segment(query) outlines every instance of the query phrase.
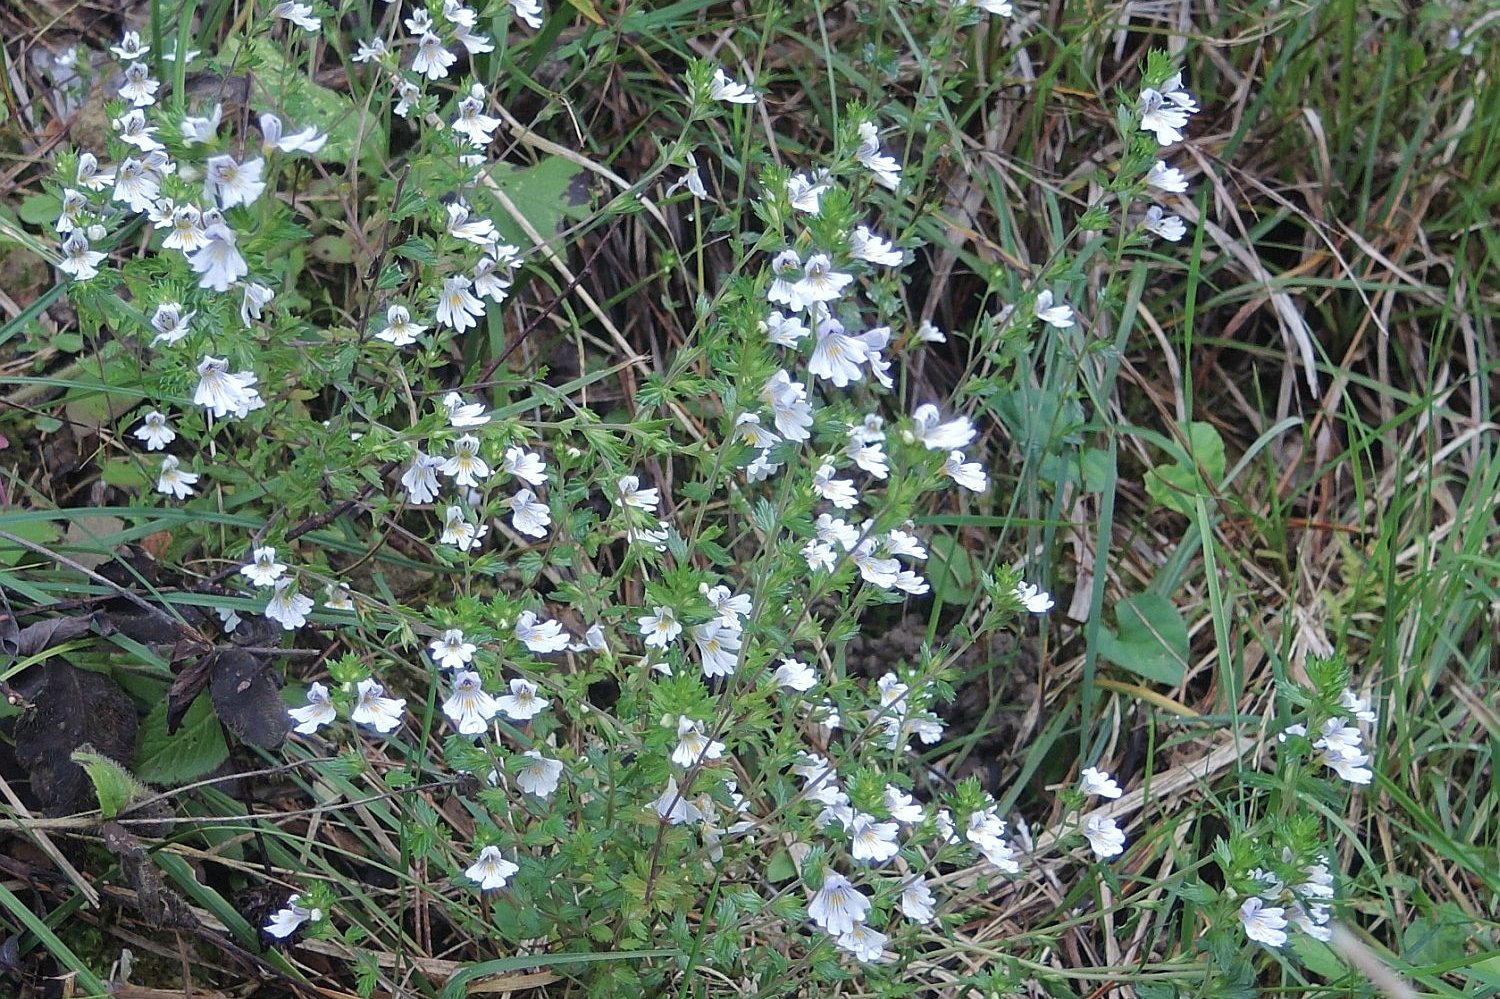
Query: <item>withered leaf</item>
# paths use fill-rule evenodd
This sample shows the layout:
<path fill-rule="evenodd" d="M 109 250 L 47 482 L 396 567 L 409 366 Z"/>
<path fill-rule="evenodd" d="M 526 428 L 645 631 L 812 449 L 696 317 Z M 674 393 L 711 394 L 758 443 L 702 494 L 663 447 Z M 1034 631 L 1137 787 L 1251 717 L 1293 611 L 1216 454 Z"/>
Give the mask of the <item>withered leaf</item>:
<path fill-rule="evenodd" d="M 168 735 L 175 734 L 189 708 L 208 684 L 217 656 L 211 654 L 198 657 L 183 668 L 176 676 L 168 692 L 166 719 Z"/>
<path fill-rule="evenodd" d="M 184 632 L 179 622 L 166 612 L 154 609 L 149 611 L 132 604 L 129 610 L 116 610 L 110 614 L 110 620 L 116 630 L 127 637 L 144 644 L 162 644 L 173 643 L 184 637 Z"/>
<path fill-rule="evenodd" d="M 197 926 L 197 920 L 187 902 L 172 889 L 165 884 L 147 852 L 135 837 L 117 822 L 107 821 L 101 827 L 105 845 L 120 861 L 121 870 L 128 885 L 135 890 L 142 917 L 152 928 Z"/>
<path fill-rule="evenodd" d="M 69 757 L 87 742 L 98 752 L 128 767 L 132 761 L 138 720 L 133 702 L 114 681 L 103 675 L 81 670 L 57 658 L 31 669 L 41 672 L 42 681 L 15 726 L 15 753 L 17 761 L 30 773 L 32 791 L 47 816 L 60 816 L 91 809 L 97 805 L 93 787 L 84 770 Z"/>
<path fill-rule="evenodd" d="M 88 633 L 95 623 L 95 618 L 90 616 L 47 618 L 19 630 L 15 637 L 16 657 L 30 656 Z"/>
<path fill-rule="evenodd" d="M 246 743 L 270 750 L 279 749 L 290 729 L 290 721 L 268 660 L 238 649 L 220 651 L 214 658 L 210 687 L 211 696 L 217 715 L 230 731 Z"/>

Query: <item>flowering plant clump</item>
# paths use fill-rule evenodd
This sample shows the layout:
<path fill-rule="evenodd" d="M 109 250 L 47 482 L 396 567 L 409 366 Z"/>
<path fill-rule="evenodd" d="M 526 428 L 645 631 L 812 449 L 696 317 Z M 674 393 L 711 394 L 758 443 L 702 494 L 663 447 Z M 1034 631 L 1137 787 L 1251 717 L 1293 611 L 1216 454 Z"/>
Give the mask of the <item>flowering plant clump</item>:
<path fill-rule="evenodd" d="M 164 59 L 134 30 L 120 39 L 103 144 L 57 156 L 51 251 L 109 379 L 128 380 L 139 402 L 116 427 L 118 481 L 161 510 L 184 512 L 172 552 L 195 578 L 182 589 L 218 612 L 214 642 L 286 649 L 283 759 L 313 772 L 307 792 L 386 808 L 390 830 L 339 841 L 351 857 L 301 869 L 278 842 L 283 895 L 256 925 L 292 953 L 310 935 L 352 948 L 375 932 L 557 964 L 601 994 L 666 994 L 695 966 L 777 995 L 858 978 L 891 995 L 938 974 L 980 987 L 990 975 L 953 971 L 934 955 L 976 904 L 963 879 L 999 886 L 1027 875 L 1047 811 L 1023 815 L 999 787 L 945 772 L 948 708 L 969 649 L 1046 626 L 1053 566 L 1034 556 L 974 572 L 964 617 L 875 672 L 850 668 L 847 643 L 913 613 L 939 615 L 965 542 L 940 527 L 990 512 L 1009 471 L 980 411 L 1029 350 L 1054 342 L 1082 357 L 1092 316 L 1079 256 L 1024 275 L 967 332 L 943 331 L 902 304 L 935 215 L 903 154 L 914 109 L 867 94 L 841 103 L 831 146 L 767 148 L 755 122 L 776 89 L 747 61 L 687 59 L 671 83 L 678 129 L 632 177 L 594 171 L 617 189 L 579 210 L 576 153 L 517 122 L 510 80 L 538 70 L 508 48 L 560 37 L 540 3 L 405 2 L 335 16 L 318 4 L 269 5 L 238 45 Z M 1159 203 L 1190 190 L 1182 162 L 1166 158 L 1199 108 L 1178 67 L 1156 52 L 1117 111 L 1122 155 L 1105 195 L 1082 212 L 1077 232 L 1112 231 L 1118 252 L 1170 253 L 1189 228 Z M 589 224 L 666 209 L 698 225 L 698 262 L 669 256 L 660 309 L 686 314 L 691 334 L 647 361 L 595 296 L 577 296 L 564 220 Z M 1322 941 L 1336 895 L 1328 851 L 1306 821 L 1273 842 L 1230 844 L 1222 897 L 1254 945 L 1283 946 L 1290 926 Z M 1081 879 L 1107 881 L 1133 848 L 1119 782 L 1091 765 L 1054 798 L 1066 808 L 1055 829 Z M 1312 701 L 1305 722 L 1285 729 L 1285 751 L 1356 784 L 1372 780 L 1361 703 Z M 972 30 L 1019 31 L 1010 3 L 953 4 L 928 27 L 948 47 Z M 517 349 L 553 321 L 591 345 L 566 375 Z M 992 370 L 937 390 L 917 372 L 965 339 Z M 421 915 L 373 913 L 346 859 L 395 896 L 413 888 Z M 183 86 L 187 72 L 229 75 L 251 71 L 240 99 Z M 701 254 L 711 240 L 731 243 L 731 266 L 710 279 Z M 328 50 L 340 55 L 344 90 L 312 83 Z M 628 398 L 597 395 L 614 375 L 630 385 Z M 512 143 L 528 141 L 544 157 L 522 163 Z"/>

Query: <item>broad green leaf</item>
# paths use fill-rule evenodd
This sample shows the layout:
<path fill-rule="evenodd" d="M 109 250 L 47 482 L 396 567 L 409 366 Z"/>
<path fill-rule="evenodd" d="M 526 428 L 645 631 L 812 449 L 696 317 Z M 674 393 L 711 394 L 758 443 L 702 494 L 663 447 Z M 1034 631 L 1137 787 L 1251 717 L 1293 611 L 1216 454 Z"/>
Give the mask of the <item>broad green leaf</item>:
<path fill-rule="evenodd" d="M 19 206 L 18 215 L 21 220 L 32 226 L 53 226 L 61 212 L 61 201 L 54 193 L 43 192 L 26 197 Z"/>
<path fill-rule="evenodd" d="M 517 210 L 544 239 L 552 239 L 565 218 L 585 218 L 589 206 L 582 169 L 568 160 L 558 157 L 547 157 L 531 167 L 518 167 L 507 164 L 496 164 L 487 171 L 493 186 L 506 194 Z M 491 215 L 503 240 L 524 248 L 533 245 L 519 225 L 502 207 Z"/>
<path fill-rule="evenodd" d="M 952 534 L 936 534 L 930 541 L 929 581 L 935 598 L 946 603 L 966 603 L 972 598 L 977 584 L 973 560 L 963 544 Z"/>
<path fill-rule="evenodd" d="M 57 541 L 61 535 L 58 526 L 53 522 L 44 518 L 43 513 L 37 513 L 31 517 L 16 523 L 5 525 L 4 530 L 18 537 L 42 546 L 49 545 Z M 15 565 L 24 557 L 36 557 L 31 550 L 4 539 L 0 539 L 0 565 Z"/>
<path fill-rule="evenodd" d="M 1148 590 L 1118 603 L 1114 612 L 1119 631 L 1101 628 L 1099 651 L 1101 655 L 1118 666 L 1153 681 L 1170 686 L 1180 684 L 1183 678 L 1189 649 L 1186 623 L 1170 599 Z"/>
<path fill-rule="evenodd" d="M 1223 481 L 1226 466 L 1224 445 L 1219 433 L 1210 423 L 1193 421 L 1188 428 L 1188 449 L 1186 454 L 1177 456 L 1172 464 L 1159 466 L 1146 472 L 1145 483 L 1148 493 L 1162 505 L 1185 515 L 1192 515 L 1196 497 L 1212 495 L 1209 484 Z M 1200 478 L 1200 468 L 1209 481 L 1205 483 Z"/>
<path fill-rule="evenodd" d="M 170 735 L 166 731 L 167 702 L 163 697 L 142 723 L 140 741 L 137 753 L 137 775 L 143 780 L 172 788 L 207 774 L 228 758 L 228 751 L 219 722 L 214 713 L 209 697 L 200 695 L 189 708 L 176 732 Z"/>

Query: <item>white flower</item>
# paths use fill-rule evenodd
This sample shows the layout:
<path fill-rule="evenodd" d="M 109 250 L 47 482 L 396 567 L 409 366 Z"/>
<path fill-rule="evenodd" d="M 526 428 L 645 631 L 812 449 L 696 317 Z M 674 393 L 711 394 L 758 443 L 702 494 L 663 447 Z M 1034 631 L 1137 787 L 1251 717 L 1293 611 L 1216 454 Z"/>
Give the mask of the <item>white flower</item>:
<path fill-rule="evenodd" d="M 820 198 L 832 186 L 826 182 L 815 182 L 802 173 L 797 173 L 787 180 L 787 193 L 790 204 L 795 210 L 815 215 L 820 211 Z"/>
<path fill-rule="evenodd" d="M 489 423 L 490 417 L 485 413 L 486 408 L 483 403 L 466 403 L 460 393 L 454 391 L 446 394 L 441 402 L 447 412 L 450 426 L 457 429 L 476 427 Z"/>
<path fill-rule="evenodd" d="M 502 468 L 508 473 L 534 486 L 544 485 L 547 480 L 545 464 L 539 455 L 519 447 L 509 447 L 505 453 Z"/>
<path fill-rule="evenodd" d="M 156 100 L 155 95 L 160 86 L 159 82 L 150 77 L 147 66 L 140 62 L 132 62 L 126 68 L 124 74 L 124 82 L 117 93 L 121 98 L 130 101 L 137 109 L 154 104 Z"/>
<path fill-rule="evenodd" d="M 528 720 L 550 707 L 550 700 L 537 696 L 537 686 L 526 679 L 517 677 L 509 681 L 510 693 L 497 698 L 498 710 L 514 720 L 523 721 Z"/>
<path fill-rule="evenodd" d="M 1171 167 L 1163 160 L 1156 160 L 1145 181 L 1148 185 L 1168 193 L 1185 193 L 1188 188 L 1188 182 L 1185 174 L 1179 169 Z"/>
<path fill-rule="evenodd" d="M 204 244 L 188 256 L 189 266 L 200 275 L 199 287 L 220 292 L 226 291 L 238 280 L 248 274 L 248 266 L 237 248 L 235 234 L 228 226 L 221 223 L 206 227 Z"/>
<path fill-rule="evenodd" d="M 203 198 L 205 202 L 216 203 L 224 209 L 238 205 L 250 205 L 264 192 L 266 186 L 262 179 L 264 161 L 258 157 L 240 163 L 228 155 L 217 155 L 206 160 Z"/>
<path fill-rule="evenodd" d="M 1083 833 L 1096 856 L 1101 860 L 1111 858 L 1118 855 L 1123 851 L 1126 838 L 1112 817 L 1103 817 L 1091 814 L 1084 822 Z"/>
<path fill-rule="evenodd" d="M 287 566 L 276 561 L 276 549 L 270 545 L 253 549 L 251 561 L 240 568 L 240 573 L 248 578 L 255 587 L 273 586 L 285 573 Z"/>
<path fill-rule="evenodd" d="M 767 291 L 767 298 L 769 302 L 785 304 L 792 311 L 800 311 L 806 304 L 800 294 L 798 284 L 802 277 L 803 264 L 797 252 L 791 249 L 785 249 L 777 254 L 771 265 L 773 279 Z"/>
<path fill-rule="evenodd" d="M 778 370 L 767 382 L 761 392 L 761 398 L 772 410 L 777 431 L 788 441 L 799 442 L 808 440 L 814 420 L 806 388 L 800 382 L 793 382 L 786 370 Z"/>
<path fill-rule="evenodd" d="M 405 346 L 415 342 L 420 334 L 427 330 L 426 326 L 412 322 L 408 308 L 400 305 L 392 305 L 388 307 L 385 326 L 374 334 L 376 338 L 398 347 Z"/>
<path fill-rule="evenodd" d="M 1353 784 L 1368 785 L 1373 781 L 1373 771 L 1366 766 L 1370 761 L 1370 756 L 1362 753 L 1344 753 L 1325 751 L 1320 757 L 1324 764 L 1334 770 L 1341 779 Z"/>
<path fill-rule="evenodd" d="M 336 719 L 336 713 L 327 689 L 322 683 L 314 682 L 308 688 L 306 694 L 307 703 L 304 707 L 288 709 L 288 713 L 292 719 L 298 723 L 293 729 L 296 733 L 307 735 L 315 733 L 320 727 L 333 723 Z"/>
<path fill-rule="evenodd" d="M 663 649 L 681 633 L 682 627 L 671 607 L 658 605 L 653 608 L 653 614 L 638 617 L 638 629 L 644 640 L 644 644 L 649 648 Z"/>
<path fill-rule="evenodd" d="M 1190 115 L 1198 110 L 1196 103 L 1181 87 L 1180 72 L 1164 83 L 1160 91 L 1150 88 L 1143 88 L 1139 101 L 1141 130 L 1154 133 L 1159 146 L 1168 146 L 1183 140 L 1183 131 Z"/>
<path fill-rule="evenodd" d="M 351 713 L 351 720 L 358 725 L 367 726 L 381 733 L 388 733 L 399 727 L 406 699 L 385 697 L 385 688 L 372 677 L 358 682 L 355 706 Z"/>
<path fill-rule="evenodd" d="M 686 717 L 679 717 L 677 725 L 679 742 L 671 754 L 671 760 L 679 766 L 689 767 L 703 760 L 715 760 L 723 757 L 724 743 L 710 739 L 706 736 L 700 723 Z"/>
<path fill-rule="evenodd" d="M 423 6 L 417 5 L 411 14 L 403 22 L 409 34 L 416 37 L 429 33 L 432 27 L 432 21 L 429 11 Z"/>
<path fill-rule="evenodd" d="M 977 493 L 984 493 L 988 487 L 988 480 L 983 466 L 977 462 L 967 462 L 962 451 L 951 451 L 942 468 L 943 473 L 951 478 L 957 485 Z"/>
<path fill-rule="evenodd" d="M 814 525 L 818 540 L 831 545 L 836 544 L 846 550 L 852 549 L 861 539 L 861 531 L 843 520 L 825 513 L 818 516 Z"/>
<path fill-rule="evenodd" d="M 803 693 L 815 686 L 818 681 L 817 672 L 809 665 L 798 660 L 787 658 L 781 661 L 773 676 L 776 683 L 781 687 Z"/>
<path fill-rule="evenodd" d="M 112 122 L 113 129 L 118 133 L 121 140 L 146 152 L 166 148 L 154 137 L 157 127 L 148 124 L 144 112 L 139 108 L 133 108 Z"/>
<path fill-rule="evenodd" d="M 692 635 L 702 660 L 702 668 L 705 678 L 731 675 L 735 670 L 741 645 L 741 633 L 738 627 L 730 628 L 721 620 L 715 619 L 694 627 Z"/>
<path fill-rule="evenodd" d="M 876 182 L 887 189 L 894 190 L 899 186 L 900 165 L 895 158 L 882 154 L 877 128 L 872 122 L 862 122 L 859 126 L 860 143 L 856 150 L 856 158 L 863 166 L 874 174 Z"/>
<path fill-rule="evenodd" d="M 220 618 L 223 631 L 227 634 L 232 634 L 238 627 L 242 620 L 233 608 L 218 607 L 214 609 L 216 615 Z"/>
<path fill-rule="evenodd" d="M 562 651 L 568 647 L 569 637 L 564 631 L 562 625 L 556 620 L 539 620 L 536 614 L 529 610 L 519 612 L 514 628 L 515 635 L 530 651 L 540 654 L 548 654 Z"/>
<path fill-rule="evenodd" d="M 360 63 L 381 59 L 387 52 L 387 48 L 383 39 L 377 36 L 359 42 L 353 61 Z"/>
<path fill-rule="evenodd" d="M 1301 901 L 1291 901 L 1286 908 L 1286 919 L 1300 930 L 1315 939 L 1325 942 L 1332 940 L 1332 928 L 1327 926 L 1331 913 L 1327 905 L 1311 903 L 1305 906 Z"/>
<path fill-rule="evenodd" d="M 1285 911 L 1282 907 L 1267 906 L 1262 899 L 1256 896 L 1252 896 L 1245 899 L 1239 910 L 1239 916 L 1247 938 L 1269 947 L 1275 948 L 1284 945 L 1287 941 Z"/>
<path fill-rule="evenodd" d="M 321 150 L 328 140 L 328 136 L 318 131 L 313 125 L 298 132 L 285 135 L 283 123 L 279 117 L 268 112 L 260 115 L 259 124 L 262 135 L 262 151 L 268 155 L 274 150 L 290 153 L 300 151 L 312 154 Z"/>
<path fill-rule="evenodd" d="M 961 416 L 943 423 L 938 408 L 932 404 L 925 404 L 918 407 L 913 416 L 913 434 L 927 449 L 949 451 L 967 447 L 975 437 L 975 429 L 967 417 Z"/>
<path fill-rule="evenodd" d="M 181 470 L 179 460 L 175 456 L 167 455 L 162 460 L 156 487 L 157 491 L 172 496 L 177 499 L 185 499 L 194 493 L 193 486 L 199 478 L 198 474 Z"/>
<path fill-rule="evenodd" d="M 83 230 L 74 229 L 62 243 L 62 258 L 58 265 L 59 269 L 69 274 L 76 280 L 87 280 L 94 277 L 99 273 L 97 265 L 104 261 L 107 255 L 103 252 L 92 250 Z"/>
<path fill-rule="evenodd" d="M 1048 324 L 1057 328 L 1065 329 L 1074 325 L 1074 315 L 1070 307 L 1065 303 L 1058 302 L 1054 305 L 1054 294 L 1049 290 L 1044 290 L 1038 293 L 1034 306 L 1034 313 L 1037 318 Z"/>
<path fill-rule="evenodd" d="M 349 586 L 345 583 L 330 583 L 325 585 L 325 608 L 334 611 L 352 611 L 356 609 Z"/>
<path fill-rule="evenodd" d="M 242 302 L 240 313 L 243 323 L 248 327 L 253 320 L 258 320 L 262 318 L 264 306 L 274 299 L 275 293 L 270 287 L 256 283 L 249 283 L 244 286 Z"/>
<path fill-rule="evenodd" d="M 753 608 L 750 596 L 743 594 L 734 594 L 727 585 L 718 585 L 710 587 L 706 584 L 700 584 L 699 590 L 727 627 L 738 628 L 740 620 L 749 617 Z"/>
<path fill-rule="evenodd" d="M 294 894 L 289 897 L 285 906 L 272 914 L 269 922 L 262 928 L 268 935 L 285 940 L 305 922 L 320 922 L 323 918 L 322 910 L 315 908 L 306 908 L 300 905 L 300 895 Z"/>
<path fill-rule="evenodd" d="M 561 761 L 546 758 L 537 750 L 528 750 L 523 755 L 532 760 L 515 773 L 515 782 L 522 791 L 542 798 L 546 798 L 556 791 L 563 768 Z"/>
<path fill-rule="evenodd" d="M 875 264 L 887 266 L 900 266 L 905 258 L 903 252 L 881 236 L 872 232 L 867 226 L 859 225 L 851 236 L 850 252 L 855 258 Z"/>
<path fill-rule="evenodd" d="M 477 524 L 467 521 L 464 509 L 457 505 L 451 505 L 446 508 L 443 525 L 443 531 L 439 539 L 440 543 L 454 545 L 460 552 L 466 552 L 477 546 L 488 532 L 488 526 L 481 524 Z"/>
<path fill-rule="evenodd" d="M 825 303 L 839 300 L 845 288 L 853 282 L 853 275 L 835 271 L 829 257 L 822 253 L 814 253 L 804 262 L 802 276 L 794 285 L 795 294 L 803 303 L 820 302 Z"/>
<path fill-rule="evenodd" d="M 477 649 L 476 645 L 467 641 L 464 632 L 460 629 L 446 629 L 442 636 L 429 642 L 430 653 L 442 669 L 459 669 L 471 662 Z"/>
<path fill-rule="evenodd" d="M 307 614 L 313 610 L 315 601 L 299 592 L 294 579 L 287 577 L 273 580 L 274 591 L 263 612 L 266 617 L 279 623 L 285 631 L 292 631 L 306 624 Z"/>
<path fill-rule="evenodd" d="M 309 32 L 318 32 L 321 23 L 313 16 L 313 8 L 309 5 L 289 0 L 276 4 L 272 9 L 272 16 L 286 20 Z"/>
<path fill-rule="evenodd" d="M 684 186 L 696 199 L 706 200 L 710 197 L 700 174 L 697 161 L 693 153 L 687 152 L 687 169 L 679 179 L 667 187 L 665 193 L 668 197 Z"/>
<path fill-rule="evenodd" d="M 440 470 L 446 475 L 454 479 L 457 485 L 463 487 L 473 487 L 478 485 L 479 481 L 490 476 L 490 468 L 479 455 L 480 441 L 472 435 L 466 434 L 453 441 L 454 454 L 443 463 Z"/>
<path fill-rule="evenodd" d="M 440 456 L 429 455 L 418 448 L 411 464 L 401 477 L 400 482 L 408 494 L 408 501 L 413 504 L 424 504 L 432 502 L 436 498 L 439 487 L 437 473 L 445 464 L 445 460 Z"/>
<path fill-rule="evenodd" d="M 925 343 L 947 343 L 947 336 L 943 331 L 928 320 L 924 320 L 919 326 L 915 335 L 917 341 Z"/>
<path fill-rule="evenodd" d="M 900 900 L 901 910 L 906 917 L 923 924 L 931 922 L 934 917 L 935 898 L 927 885 L 925 876 L 920 875 L 903 885 Z"/>
<path fill-rule="evenodd" d="M 150 46 L 142 44 L 142 40 L 138 31 L 125 31 L 119 44 L 110 47 L 110 52 L 120 59 L 126 61 L 137 60 L 142 58 L 150 52 Z"/>
<path fill-rule="evenodd" d="M 722 67 L 717 67 L 714 72 L 709 95 L 712 100 L 730 103 L 749 104 L 755 103 L 758 98 L 749 87 L 733 80 L 727 75 Z"/>
<path fill-rule="evenodd" d="M 835 387 L 842 388 L 862 377 L 860 365 L 870 359 L 866 343 L 861 338 L 846 334 L 843 325 L 830 315 L 825 315 L 815 321 L 816 344 L 811 358 L 808 363 L 808 371 L 816 377 L 831 381 Z"/>
<path fill-rule="evenodd" d="M 160 181 L 154 173 L 148 170 L 141 160 L 131 157 L 121 162 L 114 175 L 113 200 L 125 202 L 133 211 L 143 213 L 149 211 L 160 193 Z"/>
<path fill-rule="evenodd" d="M 654 513 L 660 501 L 659 492 L 656 487 L 640 488 L 638 476 L 626 475 L 617 480 L 617 490 L 613 501 L 619 507 L 634 507 Z"/>
<path fill-rule="evenodd" d="M 875 541 L 867 539 L 850 550 L 850 556 L 865 582 L 886 589 L 895 587 L 903 569 L 897 559 L 878 557 L 875 553 Z"/>
<path fill-rule="evenodd" d="M 852 480 L 835 478 L 836 470 L 832 464 L 825 462 L 815 471 L 812 482 L 814 491 L 839 509 L 851 509 L 856 505 L 859 497 Z"/>
<path fill-rule="evenodd" d="M 398 79 L 395 83 L 395 94 L 396 102 L 392 111 L 399 117 L 405 118 L 409 116 L 413 106 L 422 96 L 421 90 L 417 85 L 406 79 Z"/>
<path fill-rule="evenodd" d="M 1186 226 L 1182 219 L 1175 215 L 1166 215 L 1159 206 L 1152 205 L 1147 209 L 1143 222 L 1144 228 L 1163 239 L 1173 242 L 1181 241 L 1186 232 Z"/>
<path fill-rule="evenodd" d="M 501 120 L 485 114 L 484 89 L 476 83 L 468 95 L 459 102 L 457 116 L 451 125 L 453 132 L 466 136 L 471 146 L 480 147 L 488 145 L 492 140 L 494 131 L 502 124 Z"/>
<path fill-rule="evenodd" d="M 214 140 L 222 120 L 222 104 L 216 103 L 209 115 L 200 117 L 185 116 L 181 123 L 181 132 L 183 143 L 189 145 L 208 143 Z"/>
<path fill-rule="evenodd" d="M 520 533 L 535 538 L 545 538 L 551 521 L 550 512 L 546 504 L 539 501 L 534 492 L 528 488 L 522 488 L 506 501 L 512 511 L 511 519 L 514 529 Z"/>
<path fill-rule="evenodd" d="M 1121 788 L 1108 773 L 1089 766 L 1080 773 L 1080 791 L 1085 795 L 1096 795 L 1111 799 L 1118 799 L 1123 793 Z"/>
<path fill-rule="evenodd" d="M 444 279 L 443 286 L 436 311 L 437 323 L 450 327 L 460 334 L 477 323 L 477 318 L 484 314 L 485 308 L 484 303 L 470 292 L 472 280 L 464 274 L 455 274 Z"/>
<path fill-rule="evenodd" d="M 824 542 L 816 540 L 810 540 L 799 550 L 812 571 L 822 570 L 829 572 L 833 571 L 838 560 L 839 554 L 833 547 Z"/>
<path fill-rule="evenodd" d="M 883 961 L 883 952 L 888 939 L 886 935 L 860 922 L 846 933 L 840 934 L 835 942 L 840 948 L 853 954 L 857 960 L 868 964 Z"/>
<path fill-rule="evenodd" d="M 894 856 L 900 851 L 896 839 L 899 827 L 896 822 L 880 822 L 873 816 L 857 811 L 848 825 L 851 854 L 854 859 L 880 864 Z"/>
<path fill-rule="evenodd" d="M 202 215 L 196 206 L 188 204 L 173 207 L 171 214 L 164 227 L 170 230 L 163 240 L 163 248 L 178 250 L 185 254 L 192 253 L 206 246 L 208 241 L 206 231 L 202 224 Z"/>
<path fill-rule="evenodd" d="M 83 152 L 79 154 L 76 178 L 77 183 L 93 191 L 101 191 L 105 187 L 116 180 L 114 174 L 100 170 L 97 158 L 91 153 Z"/>
<path fill-rule="evenodd" d="M 475 34 L 467 27 L 461 25 L 456 28 L 454 37 L 465 49 L 470 54 L 478 54 L 493 51 L 494 47 L 488 36 Z"/>
<path fill-rule="evenodd" d="M 1034 585 L 1020 581 L 1016 586 L 1015 593 L 1016 597 L 1026 610 L 1034 614 L 1044 614 L 1054 606 L 1054 602 L 1051 596 Z"/>
<path fill-rule="evenodd" d="M 863 922 L 870 907 L 870 899 L 857 890 L 847 878 L 833 871 L 827 871 L 824 876 L 823 884 L 815 894 L 808 907 L 808 916 L 817 925 L 831 935 L 840 936 L 849 932 L 858 924 Z"/>
<path fill-rule="evenodd" d="M 58 233 L 64 235 L 85 226 L 84 212 L 90 207 L 87 197 L 80 192 L 72 189 L 66 189 L 63 195 L 60 214 L 54 226 Z"/>
<path fill-rule="evenodd" d="M 1340 696 L 1340 705 L 1353 714 L 1356 720 L 1373 724 L 1378 720 L 1378 716 L 1371 708 L 1370 701 L 1350 689 L 1345 689 Z"/>
<path fill-rule="evenodd" d="M 487 730 L 489 721 L 498 713 L 497 701 L 483 690 L 480 675 L 473 671 L 463 670 L 455 673 L 451 695 L 443 701 L 442 711 L 455 725 L 461 735 L 479 735 Z"/>
<path fill-rule="evenodd" d="M 465 875 L 485 891 L 494 890 L 504 887 L 519 870 L 518 865 L 504 858 L 497 846 L 489 845 L 482 849 L 476 862 L 465 870 Z"/>
<path fill-rule="evenodd" d="M 471 210 L 467 204 L 460 201 L 449 204 L 446 209 L 447 215 L 447 226 L 449 234 L 459 239 L 483 247 L 493 244 L 498 238 L 493 222 L 485 218 L 472 217 Z"/>
<path fill-rule="evenodd" d="M 457 57 L 443 47 L 441 40 L 434 34 L 427 32 L 420 39 L 417 53 L 411 65 L 412 72 L 424 75 L 430 80 L 438 80 L 447 76 L 449 68 L 457 61 Z"/>
<path fill-rule="evenodd" d="M 542 15 L 543 11 L 539 0 L 509 0 L 510 5 L 516 16 L 534 30 L 538 30 L 542 27 L 543 21 Z"/>
<path fill-rule="evenodd" d="M 745 468 L 748 483 L 753 483 L 766 480 L 783 466 L 779 463 L 772 461 L 769 450 L 762 450 L 757 455 Z"/>
<path fill-rule="evenodd" d="M 153 408 L 144 415 L 142 425 L 134 430 L 132 435 L 144 443 L 148 451 L 162 450 L 177 436 L 167 417 Z"/>
<path fill-rule="evenodd" d="M 735 434 L 753 447 L 765 450 L 773 447 L 781 441 L 780 437 L 762 426 L 759 415 L 747 412 L 739 415 L 735 421 Z"/>
<path fill-rule="evenodd" d="M 887 784 L 883 796 L 883 802 L 893 819 L 904 825 L 914 825 L 923 819 L 923 807 L 914 801 L 911 796 L 895 785 Z"/>
<path fill-rule="evenodd" d="M 797 316 L 788 317 L 779 310 L 773 310 L 760 325 L 760 329 L 771 343 L 786 347 L 796 348 L 809 331 Z"/>
<path fill-rule="evenodd" d="M 668 776 L 666 790 L 652 803 L 652 808 L 661 819 L 675 825 L 698 821 L 704 817 L 704 813 L 681 793 L 674 777 Z"/>
<path fill-rule="evenodd" d="M 1009 17 L 1013 15 L 1013 6 L 1010 0 L 975 0 L 977 6 L 982 10 L 996 16 Z"/>

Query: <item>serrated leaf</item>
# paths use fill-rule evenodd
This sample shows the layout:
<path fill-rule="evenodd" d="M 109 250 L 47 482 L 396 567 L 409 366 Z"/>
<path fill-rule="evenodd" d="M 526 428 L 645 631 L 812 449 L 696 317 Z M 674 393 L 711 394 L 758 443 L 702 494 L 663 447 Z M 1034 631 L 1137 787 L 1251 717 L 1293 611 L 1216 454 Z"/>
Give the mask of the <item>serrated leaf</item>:
<path fill-rule="evenodd" d="M 1169 686 L 1179 685 L 1184 677 L 1189 647 L 1186 622 L 1172 602 L 1160 594 L 1148 591 L 1119 602 L 1114 612 L 1119 631 L 1101 629 L 1099 653 L 1116 665 L 1150 680 Z"/>
<path fill-rule="evenodd" d="M 175 734 L 167 734 L 167 704 L 165 699 L 161 700 L 143 722 L 140 742 L 137 752 L 137 776 L 150 783 L 174 787 L 205 775 L 223 763 L 229 752 L 218 720 L 215 715 L 209 698 L 200 696 L 188 708 Z"/>

